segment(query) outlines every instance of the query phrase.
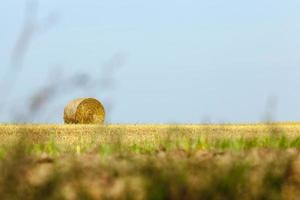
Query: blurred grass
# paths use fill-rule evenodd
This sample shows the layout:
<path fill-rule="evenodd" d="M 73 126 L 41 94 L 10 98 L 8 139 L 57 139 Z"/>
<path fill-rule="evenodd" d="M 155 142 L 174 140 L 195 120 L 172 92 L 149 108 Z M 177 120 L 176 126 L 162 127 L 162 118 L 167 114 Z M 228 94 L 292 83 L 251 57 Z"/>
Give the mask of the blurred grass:
<path fill-rule="evenodd" d="M 156 126 L 134 125 L 130 126 L 114 125 L 107 126 L 23 125 L 18 126 L 8 125 L 0 126 L 0 138 L 2 139 L 0 147 L 0 199 L 234 199 L 297 199 L 300 195 L 300 143 L 299 124 L 295 123 L 287 124 L 225 125 L 162 125 Z"/>

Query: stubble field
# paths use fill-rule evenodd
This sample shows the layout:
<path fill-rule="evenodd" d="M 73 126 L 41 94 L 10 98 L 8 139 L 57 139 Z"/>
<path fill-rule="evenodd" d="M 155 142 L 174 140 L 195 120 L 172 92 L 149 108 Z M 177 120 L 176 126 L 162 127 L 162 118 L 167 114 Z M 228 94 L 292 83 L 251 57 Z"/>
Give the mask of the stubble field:
<path fill-rule="evenodd" d="M 297 199 L 300 195 L 300 123 L 291 123 L 201 125 L 105 125 L 101 126 L 91 125 L 0 125 L 0 199 Z"/>

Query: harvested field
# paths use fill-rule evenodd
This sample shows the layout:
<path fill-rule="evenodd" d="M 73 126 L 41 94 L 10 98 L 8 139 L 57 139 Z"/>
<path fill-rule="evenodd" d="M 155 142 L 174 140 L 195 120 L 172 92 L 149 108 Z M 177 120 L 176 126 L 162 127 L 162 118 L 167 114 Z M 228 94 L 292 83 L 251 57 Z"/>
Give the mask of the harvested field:
<path fill-rule="evenodd" d="M 185 137 L 195 138 L 202 136 L 209 139 L 232 138 L 249 138 L 273 135 L 284 135 L 290 138 L 294 138 L 300 136 L 300 123 L 296 122 L 292 123 L 253 124 L 242 124 L 238 125 L 234 124 L 210 125 L 0 125 L 0 136 L 2 139 L 0 143 L 16 136 L 18 137 L 25 134 L 30 138 L 34 138 L 38 142 L 39 140 L 43 141 L 51 138 L 53 140 L 58 143 L 65 144 L 73 144 L 83 140 L 104 141 L 114 135 L 122 135 L 122 140 L 129 143 L 140 142 L 156 142 L 160 140 L 170 133 L 179 133 Z"/>
<path fill-rule="evenodd" d="M 300 123 L 275 123 L 271 124 L 235 125 L 89 125 L 0 125 L 0 199 L 44 199 L 46 190 L 48 199 L 205 199 L 220 199 L 224 200 L 253 199 L 298 199 L 300 191 Z"/>

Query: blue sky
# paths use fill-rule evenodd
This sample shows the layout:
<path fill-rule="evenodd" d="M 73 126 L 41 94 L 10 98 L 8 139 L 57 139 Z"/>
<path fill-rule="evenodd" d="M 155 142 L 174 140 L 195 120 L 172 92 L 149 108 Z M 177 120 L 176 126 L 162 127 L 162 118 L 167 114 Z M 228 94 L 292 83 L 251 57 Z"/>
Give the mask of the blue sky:
<path fill-rule="evenodd" d="M 101 66 L 115 55 L 125 56 L 125 64 L 114 72 L 115 86 L 113 90 L 105 91 L 98 89 L 68 93 L 51 103 L 47 108 L 47 118 L 42 112 L 33 122 L 62 122 L 61 113 L 67 100 L 80 96 L 94 96 L 100 99 L 111 99 L 114 103 L 110 118 L 111 123 L 200 123 L 204 121 L 219 122 L 255 122 L 263 120 L 270 107 L 268 101 L 277 100 L 272 111 L 272 119 L 279 121 L 300 121 L 300 96 L 298 92 L 300 84 L 300 55 L 300 2 L 296 0 L 285 1 L 273 0 L 233 1 L 168 0 L 164 1 L 116 0 L 62 1 L 40 1 L 38 18 L 41 22 L 50 12 L 59 16 L 57 24 L 46 32 L 34 38 L 25 57 L 22 70 L 9 103 L 22 107 L 22 102 L 16 101 L 46 84 L 52 71 L 58 68 L 63 76 L 83 71 L 88 72 L 94 77 L 101 76 Z M 2 80 L 5 73 L 9 68 L 11 52 L 24 22 L 25 0 L 10 0 L 1 3 L 0 12 L 0 69 Z M 10 120 L 4 113 L 1 118 L 4 122 Z"/>

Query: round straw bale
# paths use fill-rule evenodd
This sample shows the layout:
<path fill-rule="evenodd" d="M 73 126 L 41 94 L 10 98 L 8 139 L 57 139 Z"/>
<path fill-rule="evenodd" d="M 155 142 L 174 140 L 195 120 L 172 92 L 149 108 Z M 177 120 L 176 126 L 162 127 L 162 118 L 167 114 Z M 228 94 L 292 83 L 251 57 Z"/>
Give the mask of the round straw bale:
<path fill-rule="evenodd" d="M 93 98 L 81 98 L 73 100 L 72 101 L 68 103 L 64 110 L 64 122 L 68 124 L 100 124 L 104 123 L 105 115 L 105 111 L 103 105 L 97 100 Z"/>

